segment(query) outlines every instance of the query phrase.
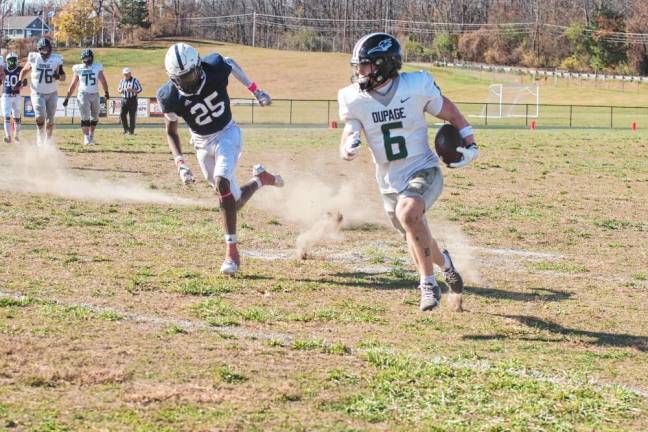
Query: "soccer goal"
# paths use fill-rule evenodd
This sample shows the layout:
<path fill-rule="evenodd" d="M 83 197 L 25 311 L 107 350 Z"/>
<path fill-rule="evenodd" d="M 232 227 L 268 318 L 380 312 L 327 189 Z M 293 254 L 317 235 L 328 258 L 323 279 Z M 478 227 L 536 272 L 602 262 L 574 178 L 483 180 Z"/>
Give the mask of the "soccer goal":
<path fill-rule="evenodd" d="M 474 117 L 499 119 L 517 117 L 538 118 L 540 102 L 539 87 L 537 84 L 522 84 L 502 83 L 490 85 L 488 95 L 486 102 L 482 108 L 481 114 Z"/>

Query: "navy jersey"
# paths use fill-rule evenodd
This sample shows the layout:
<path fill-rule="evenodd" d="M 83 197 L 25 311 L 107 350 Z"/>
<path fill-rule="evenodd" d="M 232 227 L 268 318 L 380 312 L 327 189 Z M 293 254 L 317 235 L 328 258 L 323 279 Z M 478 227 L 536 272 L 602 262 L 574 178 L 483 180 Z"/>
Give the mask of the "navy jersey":
<path fill-rule="evenodd" d="M 19 66 L 12 71 L 10 71 L 5 67 L 4 69 L 5 77 L 3 81 L 3 94 L 14 95 L 19 94 L 19 90 L 13 90 L 13 86 L 14 88 L 18 82 L 20 73 L 23 67 Z"/>
<path fill-rule="evenodd" d="M 201 65 L 205 75 L 205 83 L 196 95 L 185 95 L 179 92 L 176 86 L 170 80 L 157 90 L 157 98 L 163 113 L 174 113 L 183 118 L 193 133 L 200 135 L 209 135 L 220 131 L 231 121 L 232 117 L 230 106 L 230 100 L 227 92 L 228 78 L 232 67 L 218 54 L 212 54 L 202 59 Z"/>

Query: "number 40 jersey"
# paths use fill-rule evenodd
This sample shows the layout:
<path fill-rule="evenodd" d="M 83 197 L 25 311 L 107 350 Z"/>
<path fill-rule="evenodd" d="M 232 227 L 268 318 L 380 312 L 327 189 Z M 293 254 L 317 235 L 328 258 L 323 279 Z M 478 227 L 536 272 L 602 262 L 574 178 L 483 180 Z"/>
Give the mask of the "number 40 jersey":
<path fill-rule="evenodd" d="M 82 64 L 76 64 L 72 66 L 73 73 L 79 76 L 79 93 L 99 93 L 98 82 L 98 75 L 103 69 L 103 65 L 94 63 L 89 66 Z"/>
<path fill-rule="evenodd" d="M 376 166 L 376 177 L 382 193 L 399 193 L 407 187 L 407 182 L 416 171 L 438 165 L 438 157 L 430 148 L 428 138 L 428 127 L 425 116 L 426 111 L 434 116 L 441 110 L 443 98 L 439 89 L 434 80 L 426 71 L 403 73 L 393 80 L 392 87 L 384 96 L 375 91 L 368 92 L 360 90 L 356 83 L 339 90 L 338 97 L 340 120 L 344 122 L 355 121 L 360 123 L 364 132 Z"/>
<path fill-rule="evenodd" d="M 58 85 L 57 80 L 54 80 L 53 75 L 56 71 L 60 73 L 63 63 L 63 58 L 57 54 L 51 53 L 47 59 L 43 59 L 39 52 L 31 52 L 28 56 L 28 62 L 31 66 L 31 90 L 41 94 L 49 94 L 57 91 Z"/>

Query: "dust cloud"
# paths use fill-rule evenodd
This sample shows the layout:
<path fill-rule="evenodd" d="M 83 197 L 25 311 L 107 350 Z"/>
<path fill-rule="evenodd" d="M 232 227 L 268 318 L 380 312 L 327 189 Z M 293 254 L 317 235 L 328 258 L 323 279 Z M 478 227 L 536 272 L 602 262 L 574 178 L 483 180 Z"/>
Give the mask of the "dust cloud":
<path fill-rule="evenodd" d="M 143 185 L 113 181 L 98 177 L 76 175 L 67 165 L 64 154 L 53 145 L 37 147 L 24 140 L 5 154 L 0 165 L 3 169 L 3 174 L 0 178 L 0 190 L 24 193 L 48 194 L 70 199 L 87 200 L 103 202 L 126 202 L 149 203 L 177 205 L 202 205 L 200 201 L 178 197 L 150 189 Z"/>

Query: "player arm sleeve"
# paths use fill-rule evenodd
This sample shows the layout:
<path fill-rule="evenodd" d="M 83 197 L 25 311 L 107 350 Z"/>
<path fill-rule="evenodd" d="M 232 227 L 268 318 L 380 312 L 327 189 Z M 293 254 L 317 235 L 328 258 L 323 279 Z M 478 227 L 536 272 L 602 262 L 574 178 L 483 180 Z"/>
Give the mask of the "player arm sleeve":
<path fill-rule="evenodd" d="M 425 77 L 424 94 L 426 99 L 425 112 L 426 112 L 436 117 L 441 111 L 443 107 L 444 99 L 441 93 L 440 89 L 434 80 L 429 74 L 425 73 L 424 76 Z"/>
<path fill-rule="evenodd" d="M 231 67 L 231 71 L 232 75 L 248 89 L 252 86 L 253 82 L 247 75 L 243 70 L 240 65 L 234 61 L 235 60 L 229 57 L 224 57 L 224 61 Z"/>

